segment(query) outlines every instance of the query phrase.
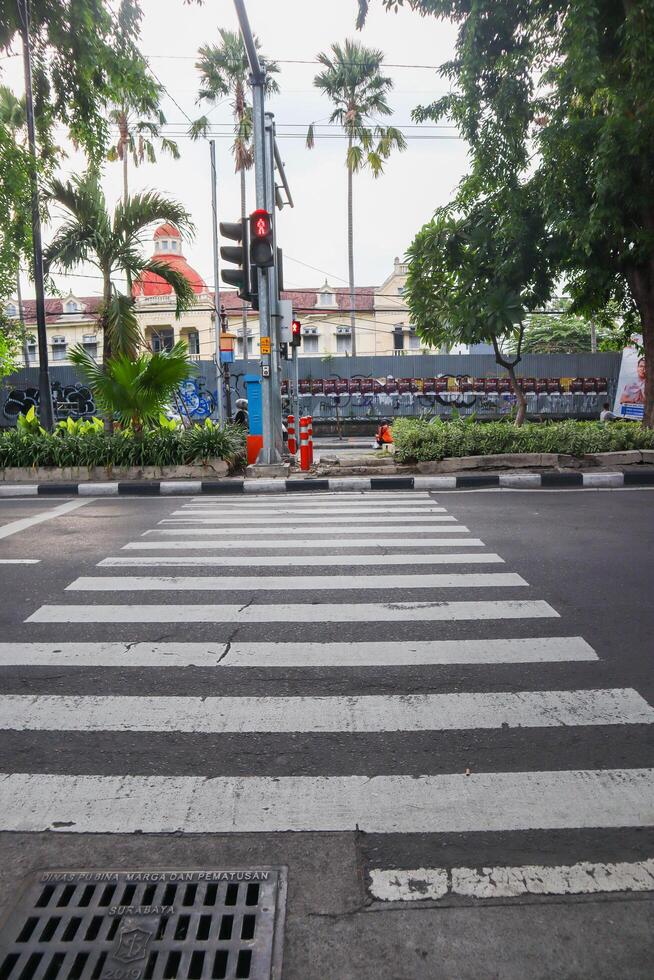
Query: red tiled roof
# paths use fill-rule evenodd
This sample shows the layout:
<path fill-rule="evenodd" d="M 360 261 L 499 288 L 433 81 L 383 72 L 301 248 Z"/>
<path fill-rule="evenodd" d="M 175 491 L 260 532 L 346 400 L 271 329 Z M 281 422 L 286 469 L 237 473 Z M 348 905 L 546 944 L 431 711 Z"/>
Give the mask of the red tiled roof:
<path fill-rule="evenodd" d="M 78 317 L 82 322 L 85 318 L 95 318 L 102 300 L 101 296 L 93 296 L 89 297 L 74 297 L 83 307 L 82 313 L 64 314 L 63 309 L 63 304 L 68 301 L 70 297 L 56 298 L 46 298 L 45 302 L 46 318 L 46 323 L 50 324 L 55 321 L 57 316 Z M 23 312 L 26 323 L 36 323 L 36 300 L 23 300 Z"/>
<path fill-rule="evenodd" d="M 156 229 L 152 238 L 156 239 L 164 237 L 182 238 L 178 229 L 170 223 L 164 223 Z"/>
<path fill-rule="evenodd" d="M 207 288 L 206 284 L 199 274 L 192 268 L 182 254 L 156 253 L 154 258 L 171 266 L 187 278 L 193 290 L 197 294 L 205 292 Z M 172 295 L 173 291 L 172 286 L 155 273 L 146 270 L 134 283 L 132 289 L 132 294 L 135 298 L 141 295 L 150 296 L 159 296 Z"/>

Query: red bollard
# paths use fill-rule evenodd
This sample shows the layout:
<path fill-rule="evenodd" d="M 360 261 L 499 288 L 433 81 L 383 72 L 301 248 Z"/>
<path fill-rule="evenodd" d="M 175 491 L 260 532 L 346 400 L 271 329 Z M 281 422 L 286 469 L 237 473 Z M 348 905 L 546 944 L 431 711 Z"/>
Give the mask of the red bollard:
<path fill-rule="evenodd" d="M 287 415 L 287 422 L 288 450 L 291 455 L 295 455 L 297 451 L 296 435 L 295 428 L 295 415 Z"/>
<path fill-rule="evenodd" d="M 310 451 L 308 439 L 308 419 L 302 416 L 299 421 L 299 441 L 300 463 L 300 469 L 303 471 L 308 471 L 311 465 L 310 458 Z"/>
<path fill-rule="evenodd" d="M 307 419 L 308 443 L 309 447 L 309 457 L 310 465 L 313 465 L 314 458 L 313 443 L 312 416 L 308 416 Z"/>

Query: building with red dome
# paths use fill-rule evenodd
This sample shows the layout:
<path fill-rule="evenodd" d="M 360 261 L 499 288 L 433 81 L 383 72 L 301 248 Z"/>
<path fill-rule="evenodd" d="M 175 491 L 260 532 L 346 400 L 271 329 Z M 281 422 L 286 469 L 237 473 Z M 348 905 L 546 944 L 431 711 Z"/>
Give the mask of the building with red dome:
<path fill-rule="evenodd" d="M 166 263 L 184 275 L 189 281 L 194 292 L 199 295 L 208 292 L 207 285 L 198 272 L 190 266 L 183 254 L 182 245 L 182 238 L 178 229 L 170 223 L 166 223 L 158 227 L 154 234 L 154 250 L 152 258 Z M 154 273 L 147 271 L 134 283 L 132 291 L 134 297 L 171 296 L 173 292 L 172 287 L 159 276 Z"/>

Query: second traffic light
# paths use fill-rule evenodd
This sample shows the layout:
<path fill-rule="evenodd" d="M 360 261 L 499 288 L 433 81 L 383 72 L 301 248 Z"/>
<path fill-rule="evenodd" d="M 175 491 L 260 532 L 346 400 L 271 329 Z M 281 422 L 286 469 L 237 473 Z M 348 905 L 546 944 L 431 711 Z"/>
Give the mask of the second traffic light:
<path fill-rule="evenodd" d="M 301 323 L 298 319 L 293 319 L 291 326 L 291 336 L 290 347 L 300 347 L 302 340 Z"/>
<path fill-rule="evenodd" d="M 275 259 L 273 236 L 272 215 L 264 209 L 257 209 L 251 213 L 249 221 L 250 241 L 249 256 L 251 265 L 260 268 L 274 267 Z"/>
<path fill-rule="evenodd" d="M 237 287 L 239 298 L 250 301 L 250 275 L 247 218 L 240 221 L 231 223 L 221 222 L 219 226 L 221 235 L 226 238 L 239 243 L 237 246 L 221 246 L 220 251 L 221 257 L 227 262 L 233 263 L 236 267 L 223 269 L 220 275 L 224 283 Z"/>

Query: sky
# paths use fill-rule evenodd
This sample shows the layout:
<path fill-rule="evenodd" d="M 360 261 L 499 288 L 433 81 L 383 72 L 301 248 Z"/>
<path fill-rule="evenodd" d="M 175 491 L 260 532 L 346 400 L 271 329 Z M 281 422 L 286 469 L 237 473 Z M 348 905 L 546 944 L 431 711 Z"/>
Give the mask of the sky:
<path fill-rule="evenodd" d="M 430 218 L 437 207 L 449 201 L 466 168 L 466 148 L 454 129 L 412 124 L 411 109 L 444 94 L 447 84 L 432 67 L 393 67 L 389 66 L 437 66 L 453 55 L 455 26 L 403 10 L 396 14 L 383 10 L 380 0 L 373 0 L 364 31 L 355 32 L 356 0 L 331 0 L 323 5 L 290 0 L 246 0 L 250 22 L 261 43 L 262 54 L 280 61 L 280 94 L 271 97 L 266 106 L 275 116 L 278 140 L 295 207 L 283 209 L 278 218 L 278 242 L 284 250 L 285 288 L 320 287 L 326 278 L 335 286 L 347 284 L 347 233 L 345 141 L 336 128 L 320 129 L 330 114 L 329 100 L 313 86 L 316 54 L 350 37 L 383 51 L 394 86 L 388 98 L 394 114 L 385 121 L 401 127 L 409 138 L 407 151 L 393 154 L 378 180 L 364 172 L 355 177 L 354 204 L 355 276 L 357 286 L 380 285 L 392 270 L 394 256 L 402 257 L 417 230 Z M 178 161 L 160 154 L 156 164 L 130 168 L 130 191 L 154 188 L 178 198 L 190 212 L 197 228 L 195 239 L 184 246 L 186 258 L 212 288 L 211 195 L 208 142 L 192 142 L 185 134 L 190 120 L 207 111 L 216 128 L 219 220 L 237 220 L 240 213 L 239 182 L 230 153 L 231 108 L 227 100 L 212 109 L 196 105 L 198 78 L 195 63 L 198 45 L 218 41 L 218 28 L 238 29 L 232 0 L 206 0 L 204 7 L 185 6 L 182 0 L 142 0 L 144 15 L 140 47 L 166 91 L 162 106 L 167 118 L 166 134 L 178 141 L 181 157 Z M 78 297 L 101 292 L 95 269 L 81 268 L 79 276 L 55 276 L 57 287 L 65 294 L 70 288 Z M 123 181 L 120 163 L 107 163 L 103 185 L 110 205 L 119 198 Z M 4 79 L 21 93 L 21 58 L 3 61 Z M 84 158 L 71 148 L 61 167 L 64 177 L 84 169 Z M 307 151 L 304 138 L 311 121 L 319 125 L 315 148 Z M 254 208 L 254 175 L 248 172 L 248 211 Z M 34 293 L 25 276 L 23 286 L 27 298 Z M 43 231 L 47 243 L 57 222 Z"/>

